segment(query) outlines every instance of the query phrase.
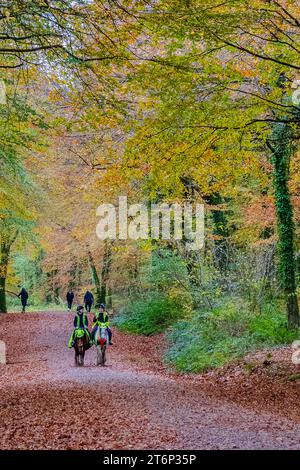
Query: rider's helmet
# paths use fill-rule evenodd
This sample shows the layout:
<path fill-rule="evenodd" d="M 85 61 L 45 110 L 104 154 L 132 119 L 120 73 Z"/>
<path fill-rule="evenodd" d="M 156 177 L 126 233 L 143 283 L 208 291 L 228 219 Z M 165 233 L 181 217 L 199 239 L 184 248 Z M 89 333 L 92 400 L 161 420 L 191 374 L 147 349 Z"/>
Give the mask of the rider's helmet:
<path fill-rule="evenodd" d="M 98 304 L 97 307 L 98 309 L 103 308 L 101 309 L 105 309 L 105 304 L 101 303 L 102 304 Z"/>
<path fill-rule="evenodd" d="M 77 312 L 81 312 L 79 311 L 84 310 L 84 307 L 82 305 L 78 305 L 77 308 Z"/>

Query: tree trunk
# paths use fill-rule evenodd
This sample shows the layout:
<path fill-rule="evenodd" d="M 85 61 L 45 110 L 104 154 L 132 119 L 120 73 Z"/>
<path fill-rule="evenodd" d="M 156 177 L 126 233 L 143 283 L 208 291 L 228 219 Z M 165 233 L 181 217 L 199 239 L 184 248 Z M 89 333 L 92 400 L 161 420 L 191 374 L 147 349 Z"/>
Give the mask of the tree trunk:
<path fill-rule="evenodd" d="M 214 246 L 215 244 L 214 255 L 214 262 L 216 266 L 222 273 L 226 273 L 228 266 L 228 234 L 227 221 L 226 216 L 224 210 L 217 207 L 211 210 L 213 225 L 213 235 L 215 235 Z M 203 196 L 203 200 L 210 205 L 215 206 L 221 205 L 225 202 L 219 193 L 214 193 L 207 196 Z"/>
<path fill-rule="evenodd" d="M 105 305 L 106 300 L 107 288 L 107 284 L 110 270 L 111 260 L 111 248 L 109 244 L 106 240 L 105 244 L 105 248 L 103 257 L 103 261 L 101 275 L 101 282 L 100 299 L 100 303 L 104 303 Z"/>
<path fill-rule="evenodd" d="M 296 291 L 296 269 L 294 245 L 294 233 L 293 210 L 288 184 L 289 180 L 289 163 L 293 150 L 291 142 L 292 132 L 290 128 L 285 124 L 276 124 L 272 133 L 269 145 L 273 152 L 272 158 L 274 178 L 275 198 L 278 238 L 279 266 L 279 275 L 283 291 L 285 296 L 289 328 L 292 329 L 299 327 L 299 309 Z"/>
<path fill-rule="evenodd" d="M 56 278 L 58 271 L 59 270 L 55 269 L 51 271 L 52 284 L 52 288 L 53 296 L 55 304 L 57 304 L 58 306 L 60 299 L 59 300 L 60 295 L 59 293 L 60 291 L 59 287 L 57 284 L 57 280 Z"/>
<path fill-rule="evenodd" d="M 7 313 L 6 296 L 5 290 L 6 282 L 6 277 L 5 277 L 1 275 L 0 280 L 0 313 Z M 2 270 L 2 266 L 1 264 L 1 268 Z"/>
<path fill-rule="evenodd" d="M 216 267 L 222 272 L 226 272 L 228 267 L 228 231 L 226 215 L 223 209 L 217 207 L 212 209 L 213 233 L 216 237 L 214 243 L 215 247 L 215 251 L 214 255 Z M 185 199 L 190 202 L 194 202 L 196 193 L 200 194 L 200 187 L 195 183 L 191 177 L 181 177 L 181 181 L 185 188 Z M 208 205 L 219 206 L 225 202 L 219 193 L 214 193 L 209 195 L 201 195 L 203 199 Z"/>
<path fill-rule="evenodd" d="M 107 309 L 111 309 L 112 307 L 112 293 L 111 288 L 108 288 L 108 292 L 106 298 L 106 305 Z"/>
<path fill-rule="evenodd" d="M 1 245 L 0 258 L 0 313 L 7 313 L 6 292 L 6 283 L 8 264 L 9 262 L 10 248 L 15 238 L 12 238 L 14 239 L 7 243 L 2 241 Z"/>

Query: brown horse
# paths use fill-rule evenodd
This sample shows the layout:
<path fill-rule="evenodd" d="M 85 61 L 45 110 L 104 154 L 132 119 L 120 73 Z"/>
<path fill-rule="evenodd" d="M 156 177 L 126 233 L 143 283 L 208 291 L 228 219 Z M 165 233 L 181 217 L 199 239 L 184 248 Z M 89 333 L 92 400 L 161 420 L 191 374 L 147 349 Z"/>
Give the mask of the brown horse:
<path fill-rule="evenodd" d="M 75 353 L 75 366 L 83 366 L 84 364 L 84 360 L 85 352 L 89 347 L 89 339 L 85 330 L 83 329 L 78 329 L 76 334 L 74 347 Z"/>

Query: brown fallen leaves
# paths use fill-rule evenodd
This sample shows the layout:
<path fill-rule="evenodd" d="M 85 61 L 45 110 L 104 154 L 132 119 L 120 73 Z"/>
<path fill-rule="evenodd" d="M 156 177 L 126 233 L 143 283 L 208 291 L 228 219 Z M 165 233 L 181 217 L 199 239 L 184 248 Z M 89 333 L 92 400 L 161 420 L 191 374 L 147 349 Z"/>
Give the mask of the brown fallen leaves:
<path fill-rule="evenodd" d="M 165 345 L 163 336 L 147 337 L 135 337 L 114 330 L 114 346 L 108 349 L 108 364 L 106 368 L 96 367 L 96 352 L 94 347 L 86 353 L 85 368 L 74 368 L 73 350 L 65 348 L 72 326 L 72 314 L 53 312 L 49 313 L 11 314 L 0 316 L 1 339 L 7 342 L 9 365 L 0 366 L 0 449 L 189 449 L 250 448 L 300 448 L 299 437 L 300 432 L 298 407 L 299 385 L 298 380 L 287 380 L 290 376 L 299 373 L 299 369 L 290 362 L 291 350 L 286 348 L 265 352 L 250 355 L 238 364 L 200 375 L 179 375 L 167 370 L 161 359 Z"/>

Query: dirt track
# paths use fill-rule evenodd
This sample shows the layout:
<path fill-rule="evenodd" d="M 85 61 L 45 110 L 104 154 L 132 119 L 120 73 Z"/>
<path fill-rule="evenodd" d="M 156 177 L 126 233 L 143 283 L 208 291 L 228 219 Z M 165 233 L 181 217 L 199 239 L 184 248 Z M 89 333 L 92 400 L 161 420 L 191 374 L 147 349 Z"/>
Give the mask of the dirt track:
<path fill-rule="evenodd" d="M 85 368 L 74 367 L 74 353 L 65 347 L 71 330 L 73 315 L 60 312 L 27 314 L 23 316 L 15 314 L 1 315 L 0 320 L 0 339 L 6 341 L 8 349 L 8 364 L 0 367 L 0 449 L 233 449 L 300 449 L 300 423 L 277 414 L 263 413 L 233 403 L 221 398 L 214 398 L 214 389 L 201 388 L 201 383 L 167 373 L 159 359 L 163 346 L 162 337 L 142 338 L 114 332 L 114 346 L 109 349 L 107 367 L 95 367 L 96 352 L 94 347 L 86 353 Z"/>

